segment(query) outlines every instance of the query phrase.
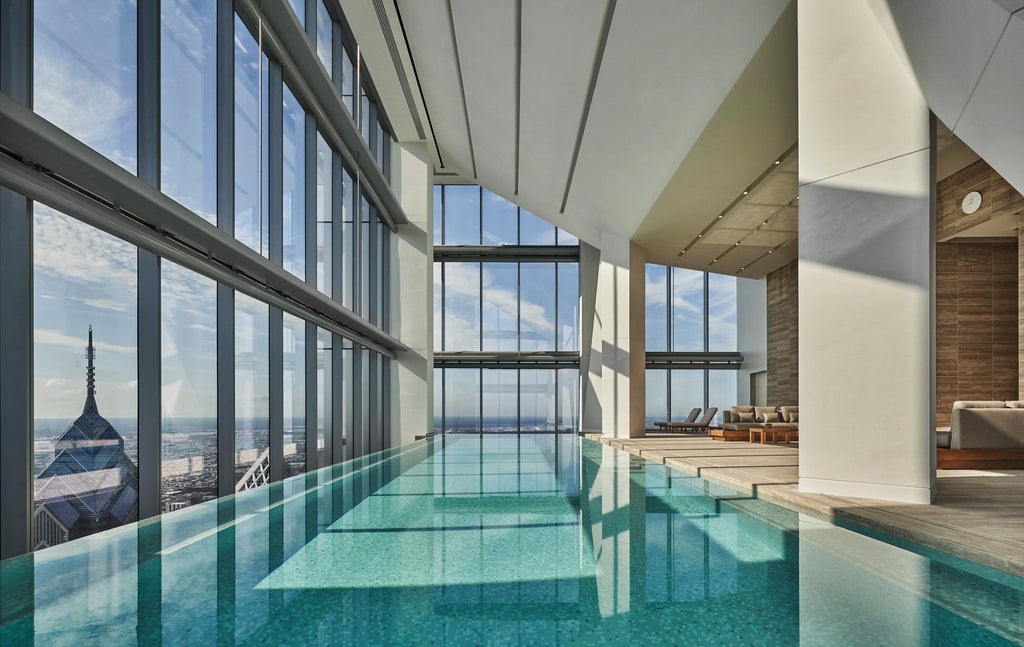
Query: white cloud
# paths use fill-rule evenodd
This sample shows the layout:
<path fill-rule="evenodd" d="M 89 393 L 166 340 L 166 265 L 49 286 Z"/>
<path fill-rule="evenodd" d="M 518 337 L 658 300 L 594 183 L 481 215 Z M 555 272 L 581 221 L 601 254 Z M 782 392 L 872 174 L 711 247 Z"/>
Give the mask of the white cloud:
<path fill-rule="evenodd" d="M 34 333 L 35 344 L 46 344 L 80 349 L 84 352 L 87 342 L 86 337 L 73 337 L 56 330 L 43 329 L 37 328 Z M 125 353 L 134 355 L 138 350 L 132 346 L 125 346 L 94 340 L 94 345 L 98 351 Z"/>

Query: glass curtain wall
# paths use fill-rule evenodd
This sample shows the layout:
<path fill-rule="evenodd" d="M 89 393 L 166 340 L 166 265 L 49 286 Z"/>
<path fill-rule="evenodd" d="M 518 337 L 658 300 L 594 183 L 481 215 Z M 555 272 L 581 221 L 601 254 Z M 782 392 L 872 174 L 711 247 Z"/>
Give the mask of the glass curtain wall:
<path fill-rule="evenodd" d="M 735 352 L 737 348 L 736 333 L 736 277 L 650 264 L 646 266 L 646 347 L 648 352 L 681 353 Z M 685 419 L 692 408 L 719 408 L 715 423 L 721 421 L 721 412 L 736 403 L 736 371 L 727 369 L 648 369 L 646 379 L 646 419 L 649 427 L 656 421 Z"/>
<path fill-rule="evenodd" d="M 160 5 L 161 15 L 161 109 L 160 168 L 161 190 L 211 223 L 217 223 L 216 191 L 218 182 L 216 163 L 217 130 L 216 61 L 216 3 L 197 0 L 163 0 Z"/>
<path fill-rule="evenodd" d="M 31 529 L 31 550 L 60 543 L 139 519 L 144 501 L 152 511 L 171 512 L 230 493 L 228 476 L 238 490 L 270 482 L 271 472 L 291 476 L 338 459 L 329 448 L 341 446 L 340 436 L 358 428 L 362 438 L 353 456 L 388 447 L 390 360 L 288 313 L 272 310 L 267 301 L 233 291 L 215 280 L 224 267 L 187 253 L 182 265 L 134 245 L 146 243 L 128 227 L 123 232 L 87 225 L 77 207 L 58 213 L 41 197 L 33 206 L 24 256 L 31 258 L 32 316 L 31 415 L 32 516 L 19 522 Z M 239 15 L 219 15 L 220 3 L 191 0 L 162 0 L 157 13 L 133 0 L 110 0 L 99 12 L 92 4 L 66 0 L 34 0 L 28 34 L 30 91 L 34 112 L 133 174 L 139 174 L 195 215 L 198 229 L 231 223 L 234 237 L 268 259 L 266 270 L 289 272 L 381 327 L 388 328 L 390 233 L 337 151 L 324 137 L 306 138 L 318 126 L 304 104 L 311 99 L 283 81 L 280 68 Z M 314 47 L 352 112 L 370 125 L 363 130 L 378 165 L 386 171 L 393 137 L 364 69 L 360 79 L 358 48 L 340 20 L 340 9 L 319 0 L 314 16 L 297 0 L 290 3 L 301 23 L 315 19 Z M 316 446 L 307 462 L 307 426 L 315 424 Z M 216 162 L 225 149 L 232 158 L 226 178 Z M 217 77 L 226 70 L 231 91 L 218 93 Z M 218 116 L 231 115 L 231 132 L 218 132 Z M 226 46 L 232 60 L 218 62 L 219 43 Z M 365 115 L 351 99 L 365 95 Z M 228 214 L 218 213 L 218 203 L 230 205 Z M 271 231 L 281 234 L 272 250 Z M 1 56 L 12 41 L 3 39 Z"/>
<path fill-rule="evenodd" d="M 41 204 L 34 205 L 34 364 L 33 549 L 42 548 L 138 520 L 138 377 L 137 318 L 138 285 L 137 248 Z"/>
<path fill-rule="evenodd" d="M 161 261 L 161 368 L 162 372 L 161 509 L 167 512 L 217 497 L 217 319 L 216 315 L 217 287 L 216 282 L 168 261 Z"/>
<path fill-rule="evenodd" d="M 235 21 L 235 60 L 234 64 L 235 84 L 234 138 L 235 152 L 234 232 L 237 239 L 264 256 L 269 256 L 269 151 L 270 147 L 269 106 L 270 65 L 268 57 L 260 50 L 257 40 L 237 15 Z"/>
<path fill-rule="evenodd" d="M 579 284 L 578 251 L 565 248 L 578 245 L 578 240 L 512 203 L 477 185 L 435 186 L 434 344 L 435 348 L 435 433 L 543 433 L 578 428 L 579 393 Z M 468 368 L 446 365 L 448 354 L 468 352 L 503 358 L 501 363 Z M 448 260 L 446 249 L 463 245 L 483 246 L 479 260 Z M 529 359 L 533 353 L 558 354 L 559 366 L 535 367 Z M 503 253 L 500 258 L 486 253 L 487 247 L 524 248 L 517 253 Z M 531 254 L 548 248 L 565 260 L 536 259 Z"/>

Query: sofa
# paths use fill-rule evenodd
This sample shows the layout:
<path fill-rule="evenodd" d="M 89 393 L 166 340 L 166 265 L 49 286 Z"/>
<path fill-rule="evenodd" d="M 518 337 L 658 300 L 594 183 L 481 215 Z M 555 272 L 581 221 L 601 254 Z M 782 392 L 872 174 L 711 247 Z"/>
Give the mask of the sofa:
<path fill-rule="evenodd" d="M 936 464 L 939 469 L 1024 469 L 1024 401 L 956 401 L 953 406 L 949 431 L 937 430 Z"/>
<path fill-rule="evenodd" d="M 788 405 L 780 407 L 734 406 L 723 412 L 723 422 L 720 430 L 712 430 L 711 434 L 712 438 L 720 440 L 749 440 L 749 433 L 751 429 L 762 428 L 769 422 L 774 429 L 797 431 L 799 427 L 799 414 L 798 407 Z"/>
<path fill-rule="evenodd" d="M 950 425 L 949 448 L 954 450 L 967 449 L 1024 449 L 1024 401 L 956 401 L 953 406 Z"/>

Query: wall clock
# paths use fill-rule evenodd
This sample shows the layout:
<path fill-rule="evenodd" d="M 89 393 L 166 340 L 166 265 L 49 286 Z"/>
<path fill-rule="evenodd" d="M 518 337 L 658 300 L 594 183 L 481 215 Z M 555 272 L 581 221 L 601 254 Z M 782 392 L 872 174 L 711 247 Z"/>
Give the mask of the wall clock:
<path fill-rule="evenodd" d="M 976 191 L 972 191 L 965 196 L 962 202 L 962 211 L 966 214 L 973 214 L 980 208 L 982 201 L 982 196 L 980 192 Z"/>

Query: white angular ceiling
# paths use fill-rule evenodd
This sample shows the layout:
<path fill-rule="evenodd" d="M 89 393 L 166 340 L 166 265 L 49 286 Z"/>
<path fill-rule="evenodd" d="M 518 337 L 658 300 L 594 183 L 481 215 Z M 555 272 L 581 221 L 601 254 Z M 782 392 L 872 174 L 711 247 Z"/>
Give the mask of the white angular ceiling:
<path fill-rule="evenodd" d="M 450 174 L 479 183 L 590 242 L 598 243 L 602 232 L 632 239 L 656 202 L 678 178 L 679 169 L 790 3 L 786 0 L 516 0 L 395 0 L 411 53 L 436 146 L 438 177 Z M 733 150 L 738 165 L 716 163 L 715 173 L 736 176 L 716 183 L 723 186 L 694 219 L 696 231 L 735 198 L 734 190 L 749 185 L 773 159 L 795 143 L 795 129 L 781 149 L 775 141 L 757 144 L 772 150 Z M 676 230 L 670 219 L 647 229 L 646 238 L 660 238 L 659 229 Z M 681 249 L 688 241 L 681 232 L 665 249 Z M 656 262 L 684 263 L 666 252 Z"/>

